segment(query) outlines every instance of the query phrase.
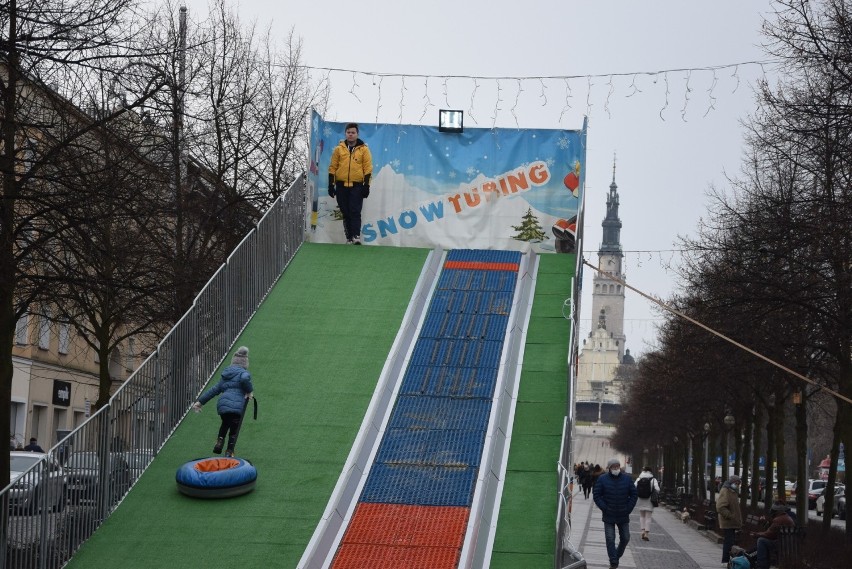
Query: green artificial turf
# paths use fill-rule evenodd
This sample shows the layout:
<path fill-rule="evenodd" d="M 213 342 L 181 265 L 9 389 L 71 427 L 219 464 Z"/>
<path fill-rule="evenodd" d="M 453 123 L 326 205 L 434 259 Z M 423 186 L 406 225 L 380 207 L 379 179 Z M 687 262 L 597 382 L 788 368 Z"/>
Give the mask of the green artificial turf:
<path fill-rule="evenodd" d="M 71 569 L 124 568 L 156 568 L 295 567 L 318 524 L 347 457 L 429 251 L 424 249 L 357 247 L 305 243 L 236 344 L 250 347 L 250 365 L 259 406 L 258 421 L 246 420 L 237 447 L 237 456 L 249 459 L 259 471 L 256 489 L 248 495 L 224 500 L 198 500 L 179 494 L 175 482 L 175 470 L 189 459 L 210 456 L 219 424 L 213 401 L 199 414 L 190 413 L 119 508 L 80 550 L 69 565 Z"/>
<path fill-rule="evenodd" d="M 567 363 L 568 345 L 571 329 L 570 323 L 563 315 L 565 301 L 571 298 L 571 283 L 576 261 L 576 255 L 541 255 L 539 259 L 539 268 L 527 336 L 509 457 L 491 561 L 490 569 L 505 569 L 522 567 L 526 569 L 552 568 L 554 563 L 557 480 L 556 467 L 559 457 L 563 422 L 566 412 L 568 368 Z"/>
<path fill-rule="evenodd" d="M 213 401 L 198 415 L 190 413 L 122 504 L 72 559 L 69 569 L 145 568 L 295 567 L 318 524 L 347 457 L 428 253 L 424 249 L 359 247 L 305 243 L 236 344 L 250 347 L 250 361 L 259 407 L 258 421 L 246 420 L 236 454 L 253 462 L 258 470 L 258 485 L 252 493 L 228 500 L 198 500 L 177 493 L 174 471 L 187 460 L 210 455 L 219 422 Z M 529 327 L 508 468 L 491 565 L 492 569 L 553 567 L 556 472 L 567 388 L 567 352 L 570 324 L 563 316 L 563 303 L 570 298 L 570 282 L 576 260 L 575 255 L 542 255 Z"/>

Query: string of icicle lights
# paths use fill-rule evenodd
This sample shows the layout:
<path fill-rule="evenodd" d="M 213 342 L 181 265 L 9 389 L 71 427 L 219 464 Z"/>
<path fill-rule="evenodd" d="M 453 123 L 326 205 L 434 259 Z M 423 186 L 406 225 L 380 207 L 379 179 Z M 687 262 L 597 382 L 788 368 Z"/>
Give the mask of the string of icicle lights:
<path fill-rule="evenodd" d="M 643 78 L 651 78 L 655 87 L 659 84 L 663 92 L 658 115 L 664 122 L 666 111 L 678 109 L 681 120 L 687 122 L 687 110 L 703 90 L 702 109 L 704 118 L 714 110 L 720 93 L 719 81 L 724 79 L 732 83 L 731 94 L 736 93 L 743 82 L 740 75 L 744 68 L 758 68 L 761 77 L 765 77 L 768 69 L 778 64 L 778 60 L 754 60 L 719 65 L 577 75 L 510 76 L 444 75 L 367 71 L 331 67 L 303 66 L 307 70 L 323 73 L 330 85 L 332 74 L 344 74 L 348 85 L 347 93 L 360 103 L 372 87 L 376 102 L 376 124 L 388 95 L 383 95 L 383 83 L 390 78 L 399 84 L 399 109 L 397 119 L 402 124 L 405 105 L 423 104 L 420 120 L 437 107 L 429 91 L 431 82 L 440 84 L 444 108 L 459 108 L 450 103 L 450 81 L 468 82 L 469 102 L 466 114 L 476 125 L 480 125 L 474 110 L 480 89 L 489 85 L 494 106 L 491 118 L 492 128 L 496 125 L 498 114 L 507 106 L 515 124 L 519 128 L 518 113 L 522 95 L 529 90 L 542 108 L 548 105 L 552 99 L 560 101 L 559 121 L 576 106 L 575 89 L 585 86 L 585 116 L 591 116 L 594 105 L 592 98 L 593 88 L 600 87 L 607 89 L 603 110 L 611 119 L 611 101 L 619 94 L 615 79 L 630 78 L 623 97 L 630 98 L 644 91 L 637 81 Z M 422 95 L 419 103 L 412 103 L 408 88 L 422 81 Z"/>

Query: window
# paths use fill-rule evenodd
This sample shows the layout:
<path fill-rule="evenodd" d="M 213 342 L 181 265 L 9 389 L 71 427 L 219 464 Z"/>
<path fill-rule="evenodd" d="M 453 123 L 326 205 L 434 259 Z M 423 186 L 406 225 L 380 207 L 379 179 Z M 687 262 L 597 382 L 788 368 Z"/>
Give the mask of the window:
<path fill-rule="evenodd" d="M 58 349 L 60 354 L 68 354 L 69 347 L 70 341 L 70 325 L 66 323 L 60 324 L 59 333 L 59 347 Z"/>
<path fill-rule="evenodd" d="M 27 415 L 25 402 L 11 401 L 10 428 L 10 433 L 14 438 L 16 446 L 22 449 L 25 444 L 24 439 L 25 423 Z"/>
<path fill-rule="evenodd" d="M 30 431 L 30 437 L 36 437 L 39 441 L 47 442 L 45 435 L 46 434 L 42 432 L 43 428 L 46 432 L 47 424 L 47 405 L 33 404 Z"/>
<path fill-rule="evenodd" d="M 45 313 L 40 317 L 39 326 L 39 332 L 38 347 L 41 349 L 48 350 L 50 346 L 50 310 L 45 308 Z"/>
<path fill-rule="evenodd" d="M 125 366 L 127 371 L 131 371 L 134 369 L 136 349 L 135 344 L 135 338 L 128 338 L 128 347 L 127 352 L 125 356 Z"/>
<path fill-rule="evenodd" d="M 28 344 L 28 336 L 29 314 L 25 314 L 16 322 L 15 340 L 16 344 L 20 345 L 24 345 Z"/>

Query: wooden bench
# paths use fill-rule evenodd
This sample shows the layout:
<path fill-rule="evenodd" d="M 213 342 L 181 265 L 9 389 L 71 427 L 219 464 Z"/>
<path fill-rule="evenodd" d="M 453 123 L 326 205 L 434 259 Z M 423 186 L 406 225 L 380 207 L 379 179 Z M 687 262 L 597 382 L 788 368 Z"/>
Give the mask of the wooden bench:
<path fill-rule="evenodd" d="M 689 503 L 685 506 L 690 515 L 690 519 L 697 521 L 698 519 L 697 517 L 698 507 L 696 503 Z"/>
<path fill-rule="evenodd" d="M 736 542 L 746 550 L 753 548 L 756 544 L 756 538 L 751 535 L 752 532 L 760 532 L 765 530 L 765 517 L 761 514 L 749 514 L 744 517 L 742 531 Z"/>
<path fill-rule="evenodd" d="M 709 530 L 715 528 L 718 515 L 715 508 L 715 503 L 710 501 L 708 498 L 703 501 L 704 512 L 703 510 L 703 516 L 705 529 Z"/>
<path fill-rule="evenodd" d="M 765 515 L 760 514 L 749 514 L 745 516 L 742 531 L 745 532 L 759 532 L 764 530 L 766 525 Z"/>
<path fill-rule="evenodd" d="M 799 557 L 799 547 L 805 536 L 806 527 L 783 527 L 779 529 L 779 535 L 777 547 L 778 563 L 780 569 L 790 569 L 794 567 L 798 567 Z"/>
<path fill-rule="evenodd" d="M 666 491 L 661 494 L 661 503 L 664 503 L 668 509 L 682 511 L 683 507 L 680 500 L 678 495 L 674 492 Z"/>

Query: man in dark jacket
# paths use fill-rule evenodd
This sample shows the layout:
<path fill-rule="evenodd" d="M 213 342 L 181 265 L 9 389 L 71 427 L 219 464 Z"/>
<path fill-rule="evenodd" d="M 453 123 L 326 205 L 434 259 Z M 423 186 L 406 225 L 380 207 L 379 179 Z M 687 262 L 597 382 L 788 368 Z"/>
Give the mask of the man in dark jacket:
<path fill-rule="evenodd" d="M 38 443 L 36 438 L 32 437 L 28 445 L 24 447 L 23 451 L 36 452 L 42 453 L 45 452 L 41 446 Z"/>
<path fill-rule="evenodd" d="M 630 539 L 629 524 L 629 516 L 636 504 L 638 496 L 636 488 L 631 477 L 621 472 L 621 467 L 619 459 L 613 458 L 607 462 L 606 472 L 599 476 L 593 488 L 593 496 L 595 503 L 602 512 L 602 517 L 604 524 L 606 544 L 611 569 L 616 569 Z M 619 539 L 619 545 L 615 546 L 615 529 L 618 525 Z"/>

